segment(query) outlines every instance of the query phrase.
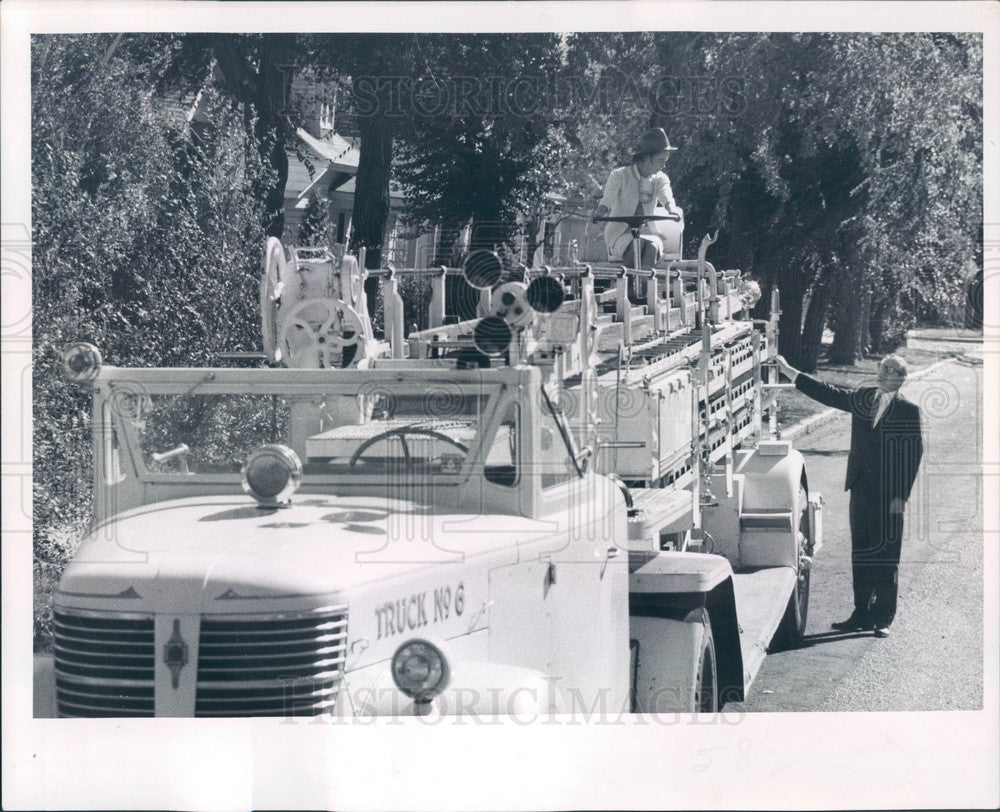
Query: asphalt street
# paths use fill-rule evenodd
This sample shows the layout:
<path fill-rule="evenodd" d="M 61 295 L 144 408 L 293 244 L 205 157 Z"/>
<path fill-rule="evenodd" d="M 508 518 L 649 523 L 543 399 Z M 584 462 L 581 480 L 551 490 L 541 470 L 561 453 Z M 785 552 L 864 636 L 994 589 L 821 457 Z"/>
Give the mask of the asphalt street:
<path fill-rule="evenodd" d="M 922 379 L 908 381 L 901 392 L 922 408 L 925 448 L 922 466 L 907 509 L 901 562 L 898 612 L 889 638 L 878 639 L 870 632 L 833 632 L 830 623 L 848 617 L 852 607 L 848 497 L 843 488 L 850 429 L 849 417 L 842 415 L 794 441 L 806 458 L 810 489 L 823 493 L 824 546 L 814 562 L 805 646 L 767 656 L 746 702 L 727 705 L 727 709 L 749 711 L 922 711 L 981 709 L 983 654 L 982 368 L 972 359 L 949 360 Z M 997 533 L 997 519 L 988 519 L 986 532 Z"/>

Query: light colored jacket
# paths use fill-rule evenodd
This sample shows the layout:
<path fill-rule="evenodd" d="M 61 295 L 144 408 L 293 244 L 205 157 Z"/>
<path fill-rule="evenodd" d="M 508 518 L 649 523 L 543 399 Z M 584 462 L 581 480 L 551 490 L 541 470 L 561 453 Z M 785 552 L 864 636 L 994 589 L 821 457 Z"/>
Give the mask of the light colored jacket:
<path fill-rule="evenodd" d="M 641 178 L 634 163 L 613 170 L 609 175 L 604 188 L 604 193 L 599 205 L 607 207 L 611 216 L 627 216 L 635 214 L 641 202 L 643 214 L 653 214 L 657 202 L 671 213 L 680 212 L 673 197 L 669 177 L 663 172 L 658 172 L 648 178 Z M 631 242 L 631 235 L 627 226 L 620 223 L 607 223 L 605 230 L 605 239 L 610 255 L 613 259 L 620 259 Z"/>

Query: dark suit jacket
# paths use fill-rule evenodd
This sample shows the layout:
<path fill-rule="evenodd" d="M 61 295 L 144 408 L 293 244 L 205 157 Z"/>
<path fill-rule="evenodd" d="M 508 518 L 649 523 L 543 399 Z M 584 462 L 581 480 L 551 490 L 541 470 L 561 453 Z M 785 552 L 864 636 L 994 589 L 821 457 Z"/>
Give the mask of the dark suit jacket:
<path fill-rule="evenodd" d="M 890 500 L 897 497 L 907 500 L 915 480 L 923 450 L 919 407 L 897 394 L 874 429 L 872 421 L 878 406 L 878 390 L 872 386 L 851 390 L 827 384 L 801 372 L 796 378 L 795 387 L 811 398 L 826 405 L 852 414 L 851 445 L 846 473 L 845 490 L 856 488 L 873 488 L 884 498 Z"/>

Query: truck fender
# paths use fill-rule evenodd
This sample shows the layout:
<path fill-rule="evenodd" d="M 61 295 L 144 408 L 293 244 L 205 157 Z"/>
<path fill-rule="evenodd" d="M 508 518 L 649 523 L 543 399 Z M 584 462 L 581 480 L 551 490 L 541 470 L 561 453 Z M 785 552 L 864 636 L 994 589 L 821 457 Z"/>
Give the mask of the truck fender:
<path fill-rule="evenodd" d="M 807 508 L 807 504 L 800 504 L 800 488 L 805 488 L 808 499 L 808 489 L 804 458 L 800 452 L 791 448 L 787 441 L 765 441 L 744 457 L 737 472 L 744 475 L 743 503 L 740 513 L 740 530 L 738 565 L 742 567 L 785 566 L 797 569 L 799 564 L 799 536 L 800 517 Z"/>
<path fill-rule="evenodd" d="M 796 498 L 800 484 L 806 483 L 804 456 L 798 450 L 791 448 L 789 441 L 764 442 L 744 456 L 736 471 L 745 475 L 743 502 L 743 511 L 783 507 L 791 509 Z"/>
<path fill-rule="evenodd" d="M 361 717 L 445 716 L 452 717 L 514 717 L 522 721 L 530 721 L 550 714 L 567 712 L 569 705 L 558 680 L 534 669 L 479 661 L 459 661 L 451 662 L 451 677 L 445 690 L 432 701 L 426 710 L 418 710 L 414 701 L 398 690 L 391 677 L 389 661 L 379 663 L 344 675 L 338 700 L 338 715 Z"/>
<path fill-rule="evenodd" d="M 698 669 L 703 646 L 708 644 L 706 637 L 711 637 L 709 618 L 705 608 L 697 608 L 678 618 L 641 616 L 631 617 L 631 638 L 636 641 L 634 687 L 634 711 L 640 713 L 694 712 L 697 708 Z"/>
<path fill-rule="evenodd" d="M 709 630 L 713 638 L 720 708 L 726 701 L 740 701 L 744 693 L 743 665 L 730 564 L 724 557 L 711 554 L 665 551 L 653 557 L 630 575 L 630 635 L 635 647 L 633 682 L 633 708 L 639 712 L 688 711 L 693 709 L 696 673 L 704 636 Z"/>

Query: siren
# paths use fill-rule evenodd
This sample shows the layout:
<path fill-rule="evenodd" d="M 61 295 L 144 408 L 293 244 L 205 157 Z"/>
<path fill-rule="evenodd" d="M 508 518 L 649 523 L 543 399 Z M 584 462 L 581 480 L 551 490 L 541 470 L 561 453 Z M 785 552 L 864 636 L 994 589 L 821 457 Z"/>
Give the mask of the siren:
<path fill-rule="evenodd" d="M 474 345 L 483 355 L 496 357 L 506 352 L 513 340 L 513 335 L 510 327 L 505 319 L 498 316 L 490 316 L 479 321 L 476 325 L 474 332 Z"/>
<path fill-rule="evenodd" d="M 466 281 L 473 287 L 480 290 L 490 290 L 499 283 L 503 272 L 503 266 L 499 257 L 495 252 L 483 249 L 479 249 L 470 253 L 463 263 L 463 271 Z"/>
<path fill-rule="evenodd" d="M 527 302 L 534 311 L 541 313 L 554 313 L 559 309 L 565 300 L 566 295 L 562 283 L 554 276 L 542 276 L 533 279 L 527 288 L 526 293 Z"/>
<path fill-rule="evenodd" d="M 528 286 L 521 282 L 512 281 L 504 284 L 493 291 L 491 312 L 493 316 L 501 317 L 511 328 L 522 329 L 530 324 L 534 317 L 534 313 L 527 299 Z"/>
<path fill-rule="evenodd" d="M 84 342 L 79 342 L 70 346 L 63 354 L 63 373 L 70 382 L 80 384 L 87 383 L 94 380 L 99 374 L 102 363 L 102 356 L 97 347 L 90 343 Z"/>

